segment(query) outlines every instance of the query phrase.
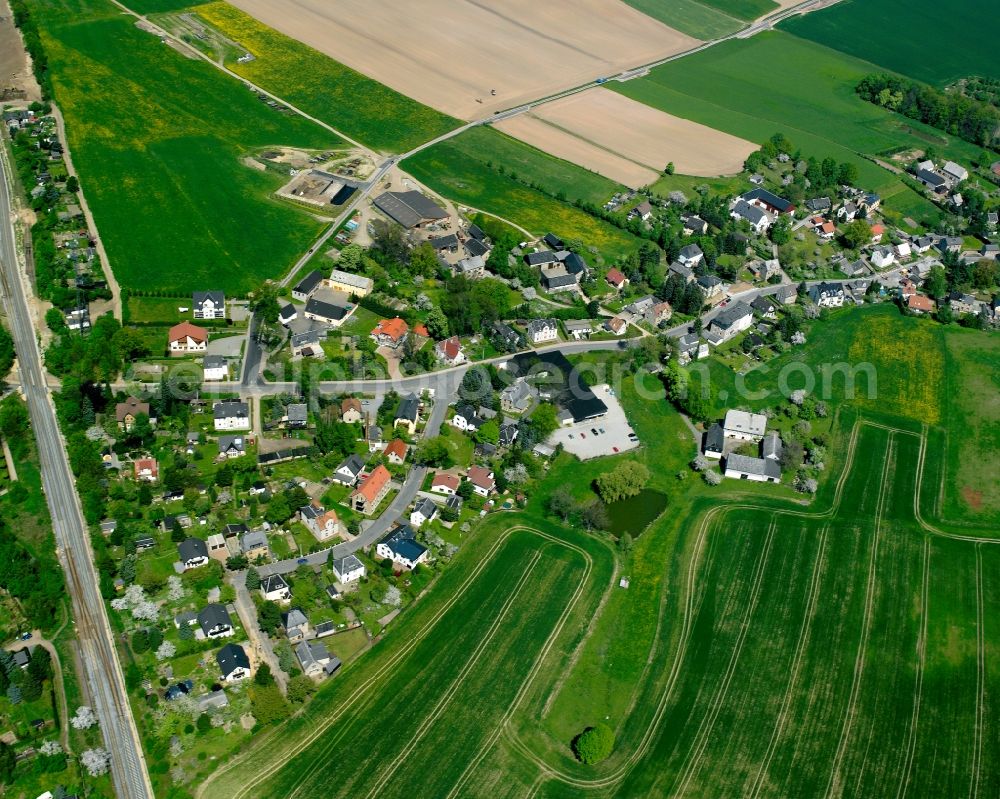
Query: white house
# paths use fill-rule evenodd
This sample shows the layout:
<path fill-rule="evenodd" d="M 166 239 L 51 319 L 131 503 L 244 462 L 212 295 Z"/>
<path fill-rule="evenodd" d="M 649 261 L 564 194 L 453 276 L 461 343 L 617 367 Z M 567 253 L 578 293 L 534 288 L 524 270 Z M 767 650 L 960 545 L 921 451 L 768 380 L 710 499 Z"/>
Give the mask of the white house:
<path fill-rule="evenodd" d="M 344 532 L 344 528 L 337 515 L 333 510 L 328 510 L 314 502 L 299 509 L 299 517 L 304 526 L 311 532 L 318 541 L 325 541 Z"/>
<path fill-rule="evenodd" d="M 335 558 L 332 563 L 332 568 L 335 578 L 342 586 L 362 579 L 366 574 L 366 568 L 358 558 L 353 554 L 349 554 L 343 558 Z"/>
<path fill-rule="evenodd" d="M 724 435 L 729 438 L 751 441 L 761 441 L 766 431 L 767 417 L 761 414 L 756 414 L 738 410 L 728 410 L 724 422 Z"/>
<path fill-rule="evenodd" d="M 705 333 L 706 339 L 715 346 L 730 340 L 743 331 L 749 329 L 753 320 L 753 312 L 749 305 L 741 301 L 737 302 L 723 309 L 710 323 Z"/>
<path fill-rule="evenodd" d="M 387 558 L 406 569 L 411 570 L 428 559 L 429 555 L 427 548 L 416 542 L 414 530 L 408 525 L 402 525 L 389 533 L 376 545 L 376 555 L 381 559 Z"/>
<path fill-rule="evenodd" d="M 341 421 L 348 424 L 352 424 L 361 422 L 363 417 L 361 400 L 353 397 L 345 398 L 341 403 Z"/>
<path fill-rule="evenodd" d="M 197 622 L 206 638 L 213 638 L 228 637 L 234 634 L 233 626 L 228 613 L 223 605 L 218 603 L 210 603 L 197 614 Z"/>
<path fill-rule="evenodd" d="M 249 677 L 251 673 L 250 662 L 242 646 L 230 643 L 225 646 L 215 655 L 223 680 L 230 683 L 238 682 Z"/>
<path fill-rule="evenodd" d="M 214 426 L 216 431 L 229 430 L 249 430 L 251 426 L 249 407 L 248 403 L 236 400 L 226 400 L 214 403 L 213 410 Z"/>
<path fill-rule="evenodd" d="M 554 341 L 558 341 L 558 322 L 554 319 L 536 319 L 528 322 L 527 329 L 528 333 L 528 337 L 532 344 L 540 344 Z"/>
<path fill-rule="evenodd" d="M 168 348 L 171 355 L 181 355 L 193 353 L 204 353 L 207 348 L 208 332 L 204 329 L 196 326 L 186 321 L 171 327 L 168 333 Z"/>
<path fill-rule="evenodd" d="M 730 214 L 732 218 L 746 221 L 757 235 L 762 235 L 770 226 L 773 220 L 765 211 L 758 207 L 749 203 L 742 199 L 738 199 L 732 207 Z"/>
<path fill-rule="evenodd" d="M 815 305 L 822 307 L 841 307 L 845 299 L 845 294 L 843 286 L 839 284 L 823 282 L 808 288 L 808 295 Z"/>
<path fill-rule="evenodd" d="M 438 515 L 438 507 L 430 498 L 419 499 L 410 515 L 410 523 L 413 527 L 418 529 L 425 523 L 433 520 Z"/>
<path fill-rule="evenodd" d="M 190 537 L 178 543 L 179 559 L 185 570 L 197 568 L 206 565 L 209 561 L 209 556 L 206 542 L 198 538 Z"/>
<path fill-rule="evenodd" d="M 963 167 L 952 161 L 946 161 L 941 170 L 947 178 L 956 183 L 964 181 L 968 179 L 969 175 L 968 171 Z"/>
<path fill-rule="evenodd" d="M 334 480 L 345 485 L 353 486 L 356 482 L 364 467 L 364 461 L 356 454 L 352 453 L 338 466 L 333 476 Z"/>
<path fill-rule="evenodd" d="M 487 497 L 492 493 L 495 488 L 495 479 L 494 472 L 485 467 L 479 466 L 471 466 L 468 470 L 466 479 L 471 483 L 474 492 L 480 496 Z"/>
<path fill-rule="evenodd" d="M 779 464 L 776 460 L 742 455 L 733 453 L 726 457 L 724 475 L 730 478 L 754 481 L 775 483 L 780 482 L 781 473 Z"/>
<path fill-rule="evenodd" d="M 450 422 L 457 429 L 468 432 L 474 432 L 482 425 L 483 421 L 477 414 L 475 409 L 469 404 L 463 403 L 456 407 L 456 411 Z"/>
<path fill-rule="evenodd" d="M 703 252 L 697 244 L 690 244 L 682 248 L 679 252 L 677 260 L 682 264 L 690 268 L 693 268 L 700 263 L 705 258 Z"/>
<path fill-rule="evenodd" d="M 203 360 L 203 379 L 206 381 L 219 381 L 228 380 L 229 376 L 229 368 L 227 359 L 225 357 L 216 355 L 206 355 Z"/>
<path fill-rule="evenodd" d="M 226 316 L 224 292 L 220 291 L 209 291 L 205 292 L 193 292 L 193 317 L 196 319 L 224 319 Z"/>
<path fill-rule="evenodd" d="M 456 493 L 460 484 L 460 479 L 456 476 L 451 474 L 438 472 L 434 477 L 430 489 L 431 492 L 445 496 L 454 496 Z"/>
<path fill-rule="evenodd" d="M 879 246 L 874 249 L 871 258 L 872 264 L 878 268 L 885 268 L 892 265 L 895 261 L 895 254 L 892 248 L 887 246 Z"/>
<path fill-rule="evenodd" d="M 458 336 L 453 336 L 435 344 L 435 353 L 438 359 L 448 366 L 455 366 L 464 363 L 467 359 L 460 342 Z"/>
<path fill-rule="evenodd" d="M 265 600 L 277 602 L 282 602 L 289 601 L 291 597 L 289 587 L 283 576 L 279 574 L 264 576 L 261 580 L 260 590 Z"/>

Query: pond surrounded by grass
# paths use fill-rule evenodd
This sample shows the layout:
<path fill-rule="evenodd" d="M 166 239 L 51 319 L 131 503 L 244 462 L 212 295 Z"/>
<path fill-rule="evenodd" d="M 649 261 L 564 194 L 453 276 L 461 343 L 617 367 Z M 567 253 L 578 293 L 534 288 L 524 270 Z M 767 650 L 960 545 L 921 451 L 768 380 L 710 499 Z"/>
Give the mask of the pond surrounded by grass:
<path fill-rule="evenodd" d="M 613 503 L 605 504 L 609 522 L 610 532 L 616 535 L 627 533 L 634 538 L 643 532 L 649 524 L 659 516 L 667 506 L 667 494 L 651 489 L 643 489 L 639 494 Z"/>

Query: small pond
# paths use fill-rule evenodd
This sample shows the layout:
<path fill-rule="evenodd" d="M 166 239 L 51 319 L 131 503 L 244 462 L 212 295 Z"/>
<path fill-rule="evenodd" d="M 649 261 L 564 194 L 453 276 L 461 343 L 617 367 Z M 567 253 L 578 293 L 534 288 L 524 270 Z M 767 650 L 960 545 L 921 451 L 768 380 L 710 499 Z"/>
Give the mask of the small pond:
<path fill-rule="evenodd" d="M 643 532 L 649 524 L 661 514 L 667 505 L 667 496 L 661 492 L 650 489 L 643 489 L 638 495 L 605 505 L 610 525 L 610 532 L 617 536 L 627 532 L 634 538 Z"/>

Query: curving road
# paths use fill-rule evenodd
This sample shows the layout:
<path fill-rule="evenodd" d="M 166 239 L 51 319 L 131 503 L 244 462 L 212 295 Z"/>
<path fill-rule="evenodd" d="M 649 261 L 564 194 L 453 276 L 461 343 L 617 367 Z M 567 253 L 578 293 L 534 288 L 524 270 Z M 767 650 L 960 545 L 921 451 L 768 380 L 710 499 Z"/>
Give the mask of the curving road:
<path fill-rule="evenodd" d="M 0 182 L 0 284 L 18 359 L 21 388 L 27 402 L 38 447 L 43 486 L 51 516 L 59 560 L 65 572 L 68 592 L 72 598 L 77 640 L 84 671 L 82 677 L 99 721 L 107 749 L 111 754 L 111 772 L 118 799 L 152 799 L 153 794 L 138 734 L 133 719 L 93 561 L 88 531 L 83 519 L 65 449 L 45 378 L 35 332 L 18 263 L 10 200 L 11 173 L 4 145 L 0 150 L 4 178 Z"/>

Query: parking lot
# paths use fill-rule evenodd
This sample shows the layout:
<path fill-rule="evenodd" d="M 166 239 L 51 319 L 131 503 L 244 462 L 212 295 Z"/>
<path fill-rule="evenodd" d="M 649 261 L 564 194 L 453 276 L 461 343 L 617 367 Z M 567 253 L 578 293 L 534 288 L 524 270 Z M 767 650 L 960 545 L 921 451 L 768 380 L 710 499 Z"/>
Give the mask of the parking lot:
<path fill-rule="evenodd" d="M 608 412 L 602 417 L 562 427 L 553 433 L 546 443 L 552 446 L 562 444 L 565 450 L 583 460 L 615 454 L 637 448 L 639 443 L 616 396 L 607 385 L 592 386 L 592 391 L 608 406 Z"/>

